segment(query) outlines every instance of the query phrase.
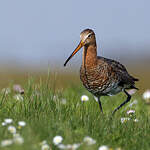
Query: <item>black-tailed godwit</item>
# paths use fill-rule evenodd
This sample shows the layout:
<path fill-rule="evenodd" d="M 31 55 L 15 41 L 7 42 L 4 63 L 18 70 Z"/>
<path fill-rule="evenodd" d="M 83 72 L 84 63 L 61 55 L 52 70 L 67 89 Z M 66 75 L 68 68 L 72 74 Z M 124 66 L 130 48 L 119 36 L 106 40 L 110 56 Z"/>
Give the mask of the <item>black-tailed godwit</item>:
<path fill-rule="evenodd" d="M 119 106 L 113 111 L 113 114 L 118 110 L 125 104 L 130 101 L 131 97 L 131 95 L 125 90 L 130 89 L 137 89 L 135 86 L 135 81 L 139 80 L 135 78 L 129 74 L 124 66 L 118 62 L 114 60 L 109 59 L 99 56 L 97 56 L 97 48 L 95 34 L 92 29 L 87 29 L 83 31 L 82 31 L 80 35 L 80 37 L 81 41 L 77 47 L 66 61 L 64 65 L 65 66 L 70 59 L 83 47 L 82 66 L 81 64 L 80 73 L 80 78 L 83 83 L 83 84 L 87 90 L 97 97 L 99 105 L 101 112 L 103 112 L 103 111 L 100 99 L 101 96 L 107 96 L 114 95 L 122 91 L 127 95 L 127 99 Z"/>

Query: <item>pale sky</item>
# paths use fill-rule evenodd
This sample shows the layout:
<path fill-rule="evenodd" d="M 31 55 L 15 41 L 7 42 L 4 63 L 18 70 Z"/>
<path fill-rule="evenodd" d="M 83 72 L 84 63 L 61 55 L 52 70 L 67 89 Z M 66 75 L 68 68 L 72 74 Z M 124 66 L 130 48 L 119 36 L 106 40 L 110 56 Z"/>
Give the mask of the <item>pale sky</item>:
<path fill-rule="evenodd" d="M 18 65 L 45 65 L 53 63 L 62 64 L 74 49 L 80 40 L 80 32 L 86 28 L 90 28 L 95 31 L 96 35 L 98 50 L 98 54 L 111 58 L 119 59 L 133 56 L 134 59 L 145 55 L 150 55 L 150 5 L 150 0 L 97 0 L 93 1 L 89 0 L 62 0 L 64 1 L 56 0 L 55 1 L 49 0 L 1 0 L 0 3 L 0 60 L 1 64 L 10 63 L 18 63 Z M 77 63 L 81 58 L 81 51 L 72 61 L 72 63 Z"/>

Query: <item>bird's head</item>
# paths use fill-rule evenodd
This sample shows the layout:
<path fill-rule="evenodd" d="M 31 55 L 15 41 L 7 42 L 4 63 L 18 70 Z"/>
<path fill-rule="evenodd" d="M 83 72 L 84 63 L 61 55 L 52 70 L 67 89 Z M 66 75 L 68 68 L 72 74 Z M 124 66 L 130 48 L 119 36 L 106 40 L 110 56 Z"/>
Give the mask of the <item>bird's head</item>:
<path fill-rule="evenodd" d="M 65 67 L 67 63 L 83 46 L 87 46 L 93 44 L 97 43 L 96 42 L 95 38 L 95 34 L 93 30 L 89 29 L 87 29 L 83 30 L 80 34 L 80 42 L 78 46 L 77 47 L 69 57 L 64 64 Z"/>
<path fill-rule="evenodd" d="M 95 34 L 93 30 L 89 29 L 87 29 L 83 30 L 80 34 L 80 37 L 81 41 L 80 41 L 82 44 L 84 46 L 92 44 L 95 44 Z"/>

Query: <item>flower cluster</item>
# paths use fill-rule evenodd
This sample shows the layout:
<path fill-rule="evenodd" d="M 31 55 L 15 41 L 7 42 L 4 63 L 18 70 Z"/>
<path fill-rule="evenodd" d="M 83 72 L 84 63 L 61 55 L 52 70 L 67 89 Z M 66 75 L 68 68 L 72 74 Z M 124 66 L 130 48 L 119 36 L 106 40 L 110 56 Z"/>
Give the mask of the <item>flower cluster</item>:
<path fill-rule="evenodd" d="M 81 145 L 85 143 L 85 144 L 90 145 L 92 145 L 96 143 L 96 141 L 90 137 L 88 136 L 87 136 L 84 138 L 82 143 L 66 144 L 68 145 L 62 144 L 63 139 L 62 136 L 57 135 L 57 137 L 56 135 L 53 139 L 53 144 L 59 148 L 59 149 L 70 150 L 74 150 L 78 149 Z"/>
<path fill-rule="evenodd" d="M 6 126 L 6 128 L 8 131 L 12 136 L 12 137 L 13 138 L 9 139 L 2 140 L 0 146 L 3 147 L 8 146 L 14 144 L 19 144 L 19 145 L 24 143 L 24 139 L 19 133 L 17 130 L 17 129 L 13 124 L 14 120 L 13 122 L 13 119 L 9 118 L 8 118 L 4 119 L 4 120 L 1 125 L 4 126 Z M 18 128 L 20 127 L 24 127 L 26 124 L 27 123 L 23 121 L 19 121 L 18 124 Z"/>
<path fill-rule="evenodd" d="M 125 123 L 129 121 L 130 120 L 134 122 L 138 122 L 139 121 L 136 117 L 135 114 L 135 110 L 129 110 L 125 113 L 127 113 L 128 117 L 122 117 L 121 119 L 121 123 Z"/>
<path fill-rule="evenodd" d="M 82 142 L 81 143 L 67 144 L 66 145 L 62 143 L 63 139 L 63 137 L 58 135 L 53 138 L 53 143 L 58 149 L 65 150 L 75 150 L 79 148 L 79 147 L 83 145 L 83 146 L 87 145 L 85 146 L 90 146 L 96 144 L 96 140 L 95 140 L 92 138 L 88 136 L 86 136 L 84 137 Z M 97 149 L 100 150 L 110 150 L 113 148 L 110 148 L 106 145 L 102 145 Z M 119 148 L 115 149 L 116 150 L 121 150 L 121 148 L 117 149 Z"/>

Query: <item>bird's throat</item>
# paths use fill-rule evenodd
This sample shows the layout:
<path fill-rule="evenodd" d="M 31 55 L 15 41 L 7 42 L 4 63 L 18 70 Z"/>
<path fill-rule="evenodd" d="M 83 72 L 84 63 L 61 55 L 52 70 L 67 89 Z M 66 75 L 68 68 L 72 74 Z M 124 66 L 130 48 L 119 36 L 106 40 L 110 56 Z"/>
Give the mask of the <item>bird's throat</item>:
<path fill-rule="evenodd" d="M 90 68 L 96 66 L 97 64 L 97 48 L 96 44 L 92 44 L 94 45 L 84 46 L 83 49 L 82 62 L 82 66 L 87 67 L 85 68 Z"/>

